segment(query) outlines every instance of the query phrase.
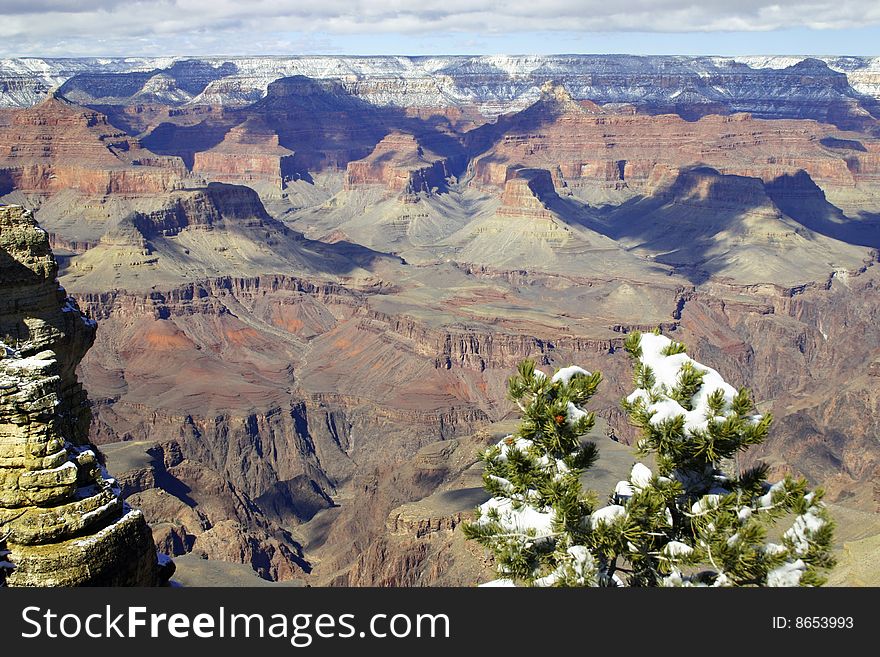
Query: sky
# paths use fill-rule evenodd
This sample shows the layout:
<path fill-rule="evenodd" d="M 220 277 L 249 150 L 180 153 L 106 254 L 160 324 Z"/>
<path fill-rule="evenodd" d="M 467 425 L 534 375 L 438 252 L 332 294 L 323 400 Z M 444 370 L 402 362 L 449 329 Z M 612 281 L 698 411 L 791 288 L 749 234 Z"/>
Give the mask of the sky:
<path fill-rule="evenodd" d="M 43 0 L 16 1 L 0 0 L 0 57 L 31 56 L 94 56 L 370 54 L 541 54 L 564 53 L 703 54 L 880 55 L 880 0 L 608 0 L 407 0 L 344 1 L 338 0 Z"/>

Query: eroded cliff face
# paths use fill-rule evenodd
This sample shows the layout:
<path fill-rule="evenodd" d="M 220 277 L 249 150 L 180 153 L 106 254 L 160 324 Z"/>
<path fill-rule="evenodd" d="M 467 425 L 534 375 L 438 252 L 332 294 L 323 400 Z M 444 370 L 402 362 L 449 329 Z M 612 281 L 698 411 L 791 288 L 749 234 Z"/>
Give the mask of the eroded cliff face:
<path fill-rule="evenodd" d="M 402 462 L 378 468 L 359 477 L 352 487 L 359 502 L 357 506 L 343 504 L 336 514 L 329 530 L 325 530 L 320 522 L 310 523 L 303 530 L 312 543 L 320 543 L 315 550 L 321 558 L 314 574 L 320 584 L 347 586 L 467 586 L 491 578 L 491 569 L 482 548 L 465 540 L 459 528 L 462 521 L 470 518 L 474 507 L 489 498 L 483 488 L 478 453 L 490 444 L 493 438 L 501 438 L 512 425 L 481 430 L 471 435 L 427 445 Z"/>
<path fill-rule="evenodd" d="M 507 115 L 464 136 L 475 157 L 472 164 L 477 184 L 501 187 L 522 167 L 545 168 L 554 173 L 554 182 L 559 189 L 562 183 L 576 191 L 589 186 L 644 191 L 659 168 L 687 168 L 699 163 L 727 174 L 752 177 L 768 182 L 802 170 L 823 187 L 848 189 L 876 179 L 880 146 L 875 138 L 862 133 L 841 133 L 833 125 L 811 121 L 757 119 L 752 114 L 710 115 L 692 122 L 674 114 L 649 115 L 575 102 L 564 88 L 547 84 L 539 100 L 519 113 Z"/>
<path fill-rule="evenodd" d="M 181 159 L 160 156 L 141 147 L 141 143 L 111 125 L 106 116 L 89 109 L 77 106 L 60 97 L 50 96 L 41 104 L 0 120 L 0 171 L 11 187 L 31 193 L 44 195 L 72 189 L 88 195 L 120 194 L 161 194 L 176 187 L 185 171 Z"/>
<path fill-rule="evenodd" d="M 294 152 L 279 145 L 279 136 L 258 120 L 246 120 L 245 122 L 229 130 L 224 137 L 223 141 L 209 150 L 194 153 L 192 170 L 214 180 L 233 183 L 245 183 L 265 181 L 280 189 L 289 173 L 286 166 L 294 157 Z"/>
<path fill-rule="evenodd" d="M 345 189 L 354 189 L 362 185 L 378 184 L 383 185 L 392 192 L 410 197 L 421 192 L 427 194 L 446 189 L 446 179 L 451 175 L 449 171 L 452 167 L 445 158 L 424 148 L 413 135 L 393 132 L 383 138 L 376 146 L 370 155 L 360 160 L 349 162 L 346 171 Z"/>
<path fill-rule="evenodd" d="M 56 280 L 57 267 L 49 247 L 48 235 L 39 228 L 31 215 L 15 205 L 0 207 L 0 426 L 0 539 L 5 540 L 6 583 L 13 586 L 156 585 L 168 579 L 170 568 L 160 568 L 155 547 L 142 513 L 123 503 L 118 486 L 106 473 L 88 439 L 90 414 L 86 395 L 74 371 L 95 337 L 96 323 L 84 317 Z"/>
<path fill-rule="evenodd" d="M 262 578 L 277 581 L 303 578 L 312 568 L 303 555 L 301 547 L 284 527 L 287 516 L 278 518 L 279 523 L 269 519 L 248 495 L 231 483 L 227 477 L 204 463 L 186 458 L 178 440 L 159 442 L 126 441 L 102 447 L 108 469 L 118 478 L 123 496 L 143 512 L 152 529 L 154 540 L 162 553 L 175 556 L 191 553 L 201 558 L 247 565 Z M 289 511 L 302 510 L 304 518 L 318 506 L 330 504 L 324 498 L 308 507 L 294 502 Z"/>
<path fill-rule="evenodd" d="M 707 362 L 750 387 L 776 419 L 767 442 L 747 454 L 749 461 L 765 460 L 779 474 L 790 472 L 803 474 L 825 486 L 831 500 L 876 513 L 878 506 L 872 490 L 880 477 L 877 438 L 880 433 L 880 390 L 877 365 L 880 341 L 877 290 L 880 273 L 876 264 L 868 264 L 859 270 L 834 272 L 827 281 L 785 289 L 765 285 L 738 288 L 716 285 L 696 295 L 683 307 L 681 322 L 683 338 Z"/>

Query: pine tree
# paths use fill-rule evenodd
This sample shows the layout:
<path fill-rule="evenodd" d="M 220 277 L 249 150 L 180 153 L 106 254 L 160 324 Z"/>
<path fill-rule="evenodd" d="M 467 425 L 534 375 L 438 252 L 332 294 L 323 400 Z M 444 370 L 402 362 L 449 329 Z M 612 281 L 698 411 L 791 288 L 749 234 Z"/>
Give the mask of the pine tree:
<path fill-rule="evenodd" d="M 639 586 L 675 585 L 760 586 L 819 585 L 824 582 L 822 571 L 834 565 L 830 550 L 834 529 L 822 500 L 823 490 L 808 491 L 806 480 L 787 477 L 771 486 L 766 483 L 767 467 L 763 464 L 742 472 L 727 473 L 721 469 L 741 452 L 764 441 L 771 426 L 771 415 L 754 414 L 754 403 L 746 389 L 734 390 L 716 371 L 689 358 L 683 345 L 659 334 L 643 334 L 630 333 L 624 346 L 634 361 L 634 391 L 623 403 L 642 433 L 637 451 L 656 456 L 656 475 L 640 463 L 634 467 L 629 480 L 619 484 L 614 496 L 626 508 L 621 521 L 594 536 L 594 549 L 608 559 L 625 560 L 629 567 L 628 584 Z M 768 540 L 772 529 L 786 518 L 794 518 L 790 527 L 774 542 Z"/>
<path fill-rule="evenodd" d="M 479 508 L 475 522 L 465 525 L 465 533 L 492 551 L 500 578 L 495 584 L 549 586 L 768 586 L 821 585 L 824 571 L 835 564 L 830 552 L 834 527 L 822 502 L 823 490 L 808 491 L 806 480 L 788 477 L 772 485 L 766 483 L 767 468 L 763 465 L 730 475 L 721 468 L 740 453 L 766 439 L 772 417 L 756 414 L 748 391 L 734 389 L 715 371 L 689 358 L 682 344 L 660 335 L 631 333 L 625 347 L 633 359 L 635 391 L 624 400 L 624 407 L 643 434 L 636 448 L 641 455 L 654 455 L 657 473 L 636 462 L 628 480 L 619 482 L 607 505 L 597 510 L 594 496 L 581 490 L 580 477 L 597 459 L 597 446 L 581 439 L 594 425 L 594 415 L 582 409 L 595 392 L 602 377 L 577 367 L 561 368 L 550 379 L 526 360 L 509 383 L 509 393 L 524 415 L 517 431 L 483 453 L 485 487 L 493 497 Z M 783 532 L 779 522 L 791 519 L 791 526 Z"/>
<path fill-rule="evenodd" d="M 598 574 L 588 547 L 590 531 L 589 519 L 596 501 L 581 489 L 580 475 L 593 464 L 597 455 L 595 443 L 580 440 L 593 427 L 595 417 L 582 408 L 596 392 L 601 379 L 600 373 L 592 374 L 578 367 L 560 369 L 550 378 L 536 368 L 533 361 L 527 360 L 520 364 L 518 374 L 509 380 L 508 393 L 522 411 L 522 420 L 517 431 L 483 453 L 485 488 L 493 497 L 477 509 L 477 520 L 464 526 L 465 536 L 476 540 L 493 552 L 501 583 L 542 586 L 571 586 L 596 584 Z"/>

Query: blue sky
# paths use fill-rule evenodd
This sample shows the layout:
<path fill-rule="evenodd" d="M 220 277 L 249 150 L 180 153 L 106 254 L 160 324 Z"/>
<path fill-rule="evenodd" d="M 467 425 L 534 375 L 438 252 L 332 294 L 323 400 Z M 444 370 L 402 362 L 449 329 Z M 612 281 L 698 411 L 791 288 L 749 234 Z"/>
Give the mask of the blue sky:
<path fill-rule="evenodd" d="M 534 54 L 562 53 L 880 55 L 880 2 L 873 0 L 622 0 L 351 0 L 119 0 L 0 0 L 0 56 L 246 55 L 251 54 Z"/>

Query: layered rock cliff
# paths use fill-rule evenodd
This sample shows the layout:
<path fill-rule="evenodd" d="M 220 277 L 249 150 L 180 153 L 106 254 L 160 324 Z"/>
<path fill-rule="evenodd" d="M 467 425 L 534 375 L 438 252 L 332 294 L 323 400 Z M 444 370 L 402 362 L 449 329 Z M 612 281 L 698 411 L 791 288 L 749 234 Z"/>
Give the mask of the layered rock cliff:
<path fill-rule="evenodd" d="M 264 579 L 279 581 L 302 578 L 310 569 L 310 564 L 304 559 L 301 547 L 281 524 L 267 518 L 250 497 L 231 483 L 229 479 L 203 462 L 195 462 L 185 457 L 180 443 L 174 439 L 159 443 L 130 441 L 101 446 L 109 470 L 118 478 L 123 496 L 132 504 L 142 510 L 151 527 L 156 544 L 163 553 L 174 556 L 192 553 L 203 559 L 246 565 Z M 288 511 L 303 510 L 306 516 L 315 508 L 292 504 Z"/>
<path fill-rule="evenodd" d="M 496 213 L 501 216 L 524 216 L 547 219 L 553 219 L 553 214 L 548 207 L 548 200 L 552 200 L 557 196 L 551 176 L 549 171 L 541 169 L 518 169 L 510 173 L 505 183 L 501 197 L 502 203 Z"/>
<path fill-rule="evenodd" d="M 93 110 L 75 105 L 60 96 L 51 96 L 37 106 L 0 117 L 0 180 L 6 178 L 8 187 L 31 193 L 48 194 L 70 189 L 86 194 L 156 194 L 165 192 L 177 186 L 185 170 L 181 159 L 156 155 L 142 147 L 140 143 L 109 123 L 106 116 Z"/>
<path fill-rule="evenodd" d="M 297 75 L 337 80 L 356 96 L 376 105 L 407 107 L 474 107 L 486 115 L 497 115 L 521 108 L 536 98 L 537 87 L 550 78 L 571 88 L 576 98 L 586 98 L 605 103 L 633 103 L 652 112 L 679 112 L 691 118 L 712 112 L 751 111 L 772 118 L 813 118 L 851 124 L 871 121 L 867 110 L 880 95 L 878 76 L 880 57 L 706 57 L 603 55 L 492 56 L 370 57 L 323 56 L 157 59 L 135 58 L 68 59 L 0 59 L 0 107 L 33 105 L 50 89 L 64 82 L 63 92 L 79 102 L 109 104 L 163 102 L 172 105 L 244 105 L 265 96 L 269 83 L 281 77 Z"/>
<path fill-rule="evenodd" d="M 412 195 L 420 192 L 429 193 L 445 190 L 450 171 L 446 159 L 424 148 L 413 135 L 394 132 L 383 138 L 368 157 L 352 162 L 347 165 L 345 188 L 352 189 L 365 184 L 380 184 L 386 186 L 390 191 L 404 195 Z"/>
<path fill-rule="evenodd" d="M 479 154 L 472 163 L 477 183 L 502 187 L 516 169 L 524 167 L 545 168 L 553 172 L 557 189 L 564 183 L 576 189 L 585 185 L 643 190 L 657 167 L 711 166 L 723 173 L 756 177 L 768 182 L 786 174 L 804 170 L 821 186 L 850 188 L 877 177 L 878 140 L 861 133 L 841 133 L 831 124 L 806 121 L 757 119 L 753 114 L 709 115 L 692 122 L 673 114 L 651 115 L 575 102 L 564 87 L 546 84 L 538 101 L 520 112 L 504 116 L 465 135 L 472 152 Z"/>
<path fill-rule="evenodd" d="M 90 412 L 87 397 L 74 371 L 94 340 L 96 323 L 84 317 L 56 280 L 57 267 L 49 247 L 48 235 L 38 227 L 31 215 L 17 206 L 4 206 L 0 208 L 0 366 L 0 538 L 5 539 L 6 560 L 11 566 L 5 580 L 11 586 L 156 585 L 169 578 L 168 567 L 160 568 L 155 547 L 142 513 L 123 503 L 118 486 L 107 474 L 88 438 Z"/>
<path fill-rule="evenodd" d="M 234 183 L 265 182 L 279 189 L 291 174 L 288 170 L 292 164 L 294 152 L 279 145 L 279 138 L 277 134 L 258 120 L 250 119 L 231 129 L 225 134 L 223 141 L 208 150 L 195 153 L 192 168 L 194 172 L 202 174 L 213 180 Z"/>
<path fill-rule="evenodd" d="M 462 521 L 469 518 L 475 506 L 485 500 L 477 454 L 499 433 L 496 427 L 461 438 L 435 442 L 420 449 L 401 462 L 380 467 L 359 477 L 353 487 L 360 502 L 356 505 L 343 505 L 317 551 L 321 558 L 314 574 L 319 583 L 346 586 L 426 586 L 431 585 L 466 586 L 488 578 L 487 563 L 480 548 L 468 545 L 458 527 Z M 304 528 L 307 536 L 321 527 L 317 525 Z"/>

